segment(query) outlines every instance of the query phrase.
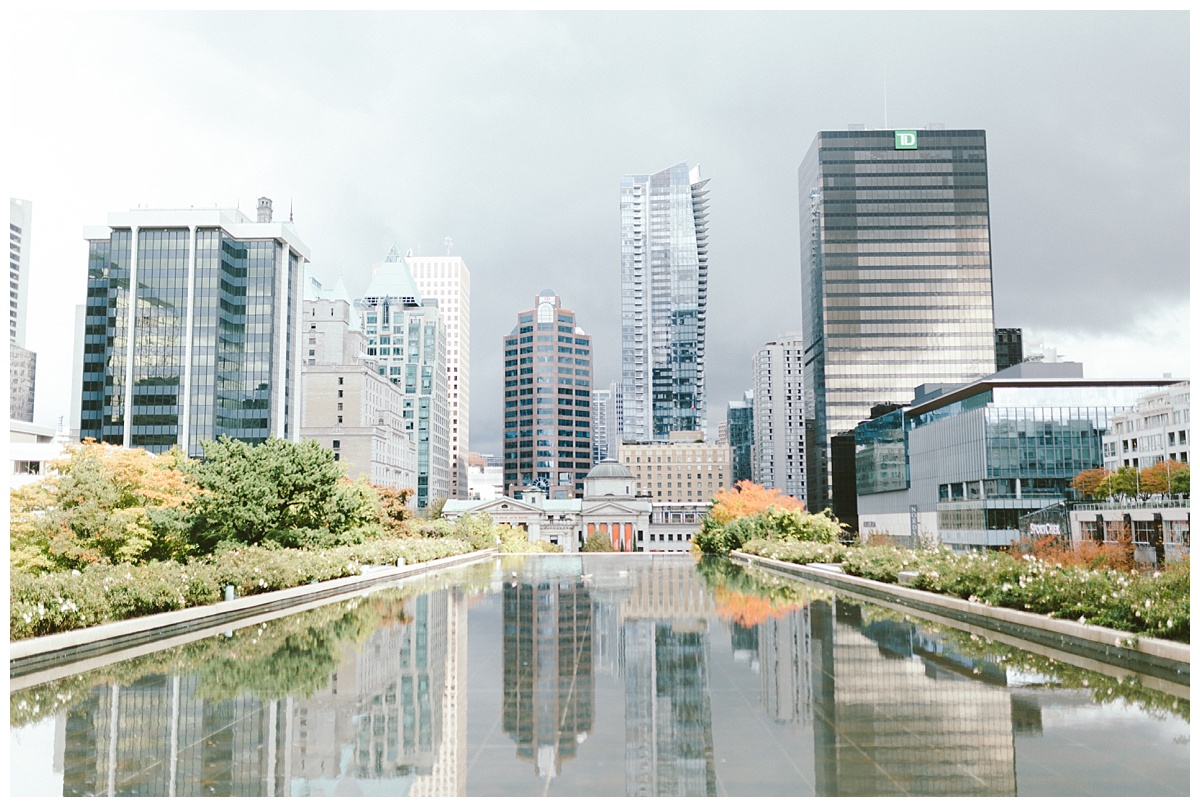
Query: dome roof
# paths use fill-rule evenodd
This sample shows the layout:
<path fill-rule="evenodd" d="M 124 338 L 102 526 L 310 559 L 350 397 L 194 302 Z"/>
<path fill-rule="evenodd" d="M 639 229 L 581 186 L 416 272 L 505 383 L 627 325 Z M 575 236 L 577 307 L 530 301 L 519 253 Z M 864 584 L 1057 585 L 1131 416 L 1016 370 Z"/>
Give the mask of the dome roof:
<path fill-rule="evenodd" d="M 615 459 L 609 458 L 601 461 L 594 466 L 585 478 L 592 479 L 606 478 L 615 479 L 632 479 L 633 475 L 625 466 Z"/>

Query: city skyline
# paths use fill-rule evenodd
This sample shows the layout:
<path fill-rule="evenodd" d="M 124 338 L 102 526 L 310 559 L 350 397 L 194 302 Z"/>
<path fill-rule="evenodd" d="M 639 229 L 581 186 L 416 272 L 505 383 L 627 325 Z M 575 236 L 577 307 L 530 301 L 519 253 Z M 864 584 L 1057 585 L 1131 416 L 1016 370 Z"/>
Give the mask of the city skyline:
<path fill-rule="evenodd" d="M 171 14 L 88 12 L 60 21 L 43 12 L 9 15 L 24 32 L 10 57 L 28 78 L 9 92 L 15 107 L 32 111 L 15 121 L 10 193 L 37 206 L 31 251 L 29 348 L 38 354 L 36 423 L 70 418 L 71 328 L 39 328 L 33 323 L 65 320 L 86 295 L 87 246 L 81 229 L 121 209 L 217 204 L 251 213 L 257 195 L 275 199 L 278 220 L 292 213 L 322 282 L 343 278 L 352 297 L 365 292 L 371 263 L 393 243 L 422 255 L 443 254 L 445 236 L 472 270 L 475 343 L 471 450 L 500 454 L 502 399 L 500 340 L 529 296 L 547 285 L 571 301 L 595 338 L 598 389 L 620 373 L 620 176 L 686 161 L 711 180 L 707 393 L 710 426 L 748 385 L 754 349 L 781 331 L 801 328 L 799 228 L 795 173 L 815 133 L 861 122 L 868 128 L 977 128 L 987 131 L 996 327 L 1022 327 L 1028 348 L 1042 343 L 1083 364 L 1088 377 L 1188 376 L 1188 20 L 1186 13 L 747 13 Z M 693 72 L 653 71 L 612 57 L 652 43 L 663 65 L 687 64 L 698 47 L 708 54 Z M 123 113 L 121 126 L 94 127 L 78 138 L 78 120 L 105 120 L 113 86 L 136 91 L 143 101 Z M 855 68 L 834 57 L 845 48 L 863 57 Z"/>

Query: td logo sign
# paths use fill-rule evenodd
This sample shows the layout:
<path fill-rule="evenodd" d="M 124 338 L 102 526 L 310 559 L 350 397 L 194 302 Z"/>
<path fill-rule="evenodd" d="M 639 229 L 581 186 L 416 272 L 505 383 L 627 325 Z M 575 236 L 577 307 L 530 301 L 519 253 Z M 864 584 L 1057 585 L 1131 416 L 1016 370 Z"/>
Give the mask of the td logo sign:
<path fill-rule="evenodd" d="M 895 138 L 895 150 L 908 149 L 917 149 L 917 134 L 916 130 L 895 130 L 894 134 Z"/>

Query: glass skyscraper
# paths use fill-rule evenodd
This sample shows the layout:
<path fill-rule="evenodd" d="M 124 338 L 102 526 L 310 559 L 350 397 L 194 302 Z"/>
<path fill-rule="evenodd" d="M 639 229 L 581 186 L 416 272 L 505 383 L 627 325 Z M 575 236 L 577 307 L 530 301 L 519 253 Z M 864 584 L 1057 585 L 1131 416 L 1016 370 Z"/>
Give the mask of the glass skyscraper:
<path fill-rule="evenodd" d="M 422 296 L 406 262 L 393 252 L 386 261 L 373 265 L 373 278 L 364 296 L 355 303 L 363 313 L 363 325 L 367 339 L 368 360 L 378 364 L 378 372 L 404 392 L 402 415 L 406 428 L 417 447 L 417 508 L 423 508 L 451 494 L 450 433 L 450 403 L 446 365 L 446 327 L 436 299 Z"/>
<path fill-rule="evenodd" d="M 699 168 L 682 163 L 651 175 L 625 175 L 621 184 L 622 372 L 622 399 L 620 433 L 624 442 L 666 441 L 671 431 L 703 431 L 706 423 L 705 350 L 707 287 L 707 180 L 700 180 Z"/>
<path fill-rule="evenodd" d="M 85 228 L 89 251 L 82 380 L 80 436 L 158 453 L 179 445 L 191 456 L 202 455 L 201 442 L 223 435 L 252 443 L 272 437 L 298 439 L 300 420 L 298 337 L 303 271 L 309 253 L 289 223 L 272 223 L 271 200 L 261 198 L 256 222 L 234 209 L 139 210 L 110 214 L 108 226 Z"/>
<path fill-rule="evenodd" d="M 808 497 L 810 509 L 819 510 L 830 503 L 830 438 L 867 419 L 872 404 L 911 401 L 915 387 L 928 383 L 961 383 L 995 372 L 995 362 L 986 139 L 983 130 L 928 130 L 830 131 L 819 132 L 798 170 L 800 203 L 801 269 L 805 353 L 804 382 L 808 423 Z"/>

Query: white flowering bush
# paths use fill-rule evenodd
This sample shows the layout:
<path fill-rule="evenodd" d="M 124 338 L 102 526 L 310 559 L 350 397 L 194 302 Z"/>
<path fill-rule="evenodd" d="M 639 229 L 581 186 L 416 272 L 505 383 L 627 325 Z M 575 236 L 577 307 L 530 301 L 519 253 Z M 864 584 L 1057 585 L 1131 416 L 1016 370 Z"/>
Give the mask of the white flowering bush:
<path fill-rule="evenodd" d="M 249 546 L 230 549 L 188 563 L 168 562 L 144 564 L 94 564 L 78 571 L 35 574 L 14 569 L 10 575 L 10 640 L 29 638 L 221 601 L 226 586 L 233 586 L 239 597 L 360 574 L 364 565 L 395 565 L 399 557 L 409 564 L 470 552 L 472 546 L 462 539 L 395 539 L 317 550 L 284 549 Z"/>
<path fill-rule="evenodd" d="M 841 562 L 844 572 L 882 582 L 897 583 L 899 571 L 916 571 L 916 578 L 907 586 L 973 601 L 1188 643 L 1190 624 L 1190 566 L 1187 560 L 1167 565 L 1166 570 L 1135 572 L 1067 565 L 1027 555 L 1018 558 L 1003 552 L 956 553 L 944 548 L 911 549 L 881 544 L 846 548 Z M 743 550 L 762 556 L 800 563 L 823 562 L 821 544 L 792 549 L 803 545 L 751 540 Z"/>
<path fill-rule="evenodd" d="M 763 557 L 787 562 L 803 564 L 812 563 L 841 563 L 845 557 L 845 547 L 838 543 L 834 543 L 756 538 L 749 541 L 741 547 L 741 551 Z"/>

